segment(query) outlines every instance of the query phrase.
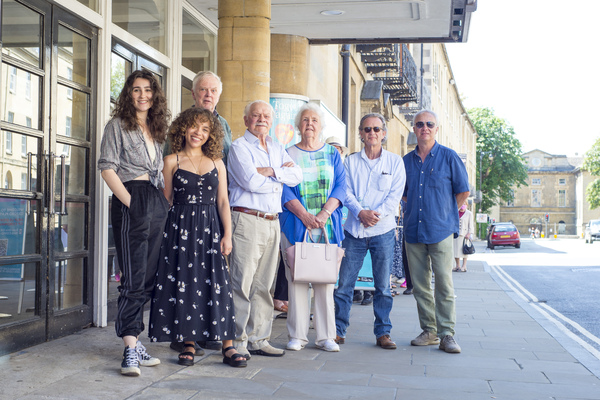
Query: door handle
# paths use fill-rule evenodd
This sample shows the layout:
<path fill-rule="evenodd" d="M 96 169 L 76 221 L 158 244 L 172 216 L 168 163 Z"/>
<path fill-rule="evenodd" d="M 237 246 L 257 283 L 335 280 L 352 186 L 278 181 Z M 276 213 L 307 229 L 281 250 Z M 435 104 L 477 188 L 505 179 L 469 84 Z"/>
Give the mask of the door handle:
<path fill-rule="evenodd" d="M 66 155 L 56 156 L 52 151 L 49 155 L 50 181 L 50 191 L 49 214 L 52 215 L 56 214 L 61 215 L 67 215 L 66 208 Z M 54 199 L 55 191 L 55 159 L 60 157 L 61 161 L 61 165 L 60 169 L 61 177 L 60 204 L 60 211 L 58 212 L 55 211 L 55 203 Z"/>
<path fill-rule="evenodd" d="M 50 215 L 55 214 L 55 204 L 54 200 L 55 188 L 55 170 L 54 153 L 50 152 L 48 156 L 49 172 L 50 180 L 49 184 L 50 188 L 48 198 L 49 196 L 49 200 L 48 209 Z"/>
<path fill-rule="evenodd" d="M 61 162 L 61 180 L 60 203 L 60 210 L 59 215 L 67 215 L 66 208 L 66 157 L 64 154 L 60 156 Z"/>
<path fill-rule="evenodd" d="M 31 192 L 31 182 L 32 160 L 33 153 L 28 151 L 27 155 L 27 181 L 26 179 L 27 185 L 26 190 Z M 26 212 L 29 216 L 31 213 L 31 201 L 27 201 L 26 206 Z"/>

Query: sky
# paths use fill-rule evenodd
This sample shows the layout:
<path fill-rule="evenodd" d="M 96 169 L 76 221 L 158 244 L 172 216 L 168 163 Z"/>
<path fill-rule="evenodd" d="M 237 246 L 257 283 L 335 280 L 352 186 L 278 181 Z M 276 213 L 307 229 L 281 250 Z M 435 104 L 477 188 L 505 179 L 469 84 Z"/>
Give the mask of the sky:
<path fill-rule="evenodd" d="M 447 50 L 457 87 L 466 108 L 485 107 L 494 109 L 496 116 L 504 119 L 512 126 L 524 152 L 537 149 L 556 155 L 583 156 L 600 137 L 600 51 L 597 46 L 600 41 L 600 0 L 563 1 L 555 0 L 479 0 L 477 10 L 472 14 L 467 43 L 447 44 Z"/>

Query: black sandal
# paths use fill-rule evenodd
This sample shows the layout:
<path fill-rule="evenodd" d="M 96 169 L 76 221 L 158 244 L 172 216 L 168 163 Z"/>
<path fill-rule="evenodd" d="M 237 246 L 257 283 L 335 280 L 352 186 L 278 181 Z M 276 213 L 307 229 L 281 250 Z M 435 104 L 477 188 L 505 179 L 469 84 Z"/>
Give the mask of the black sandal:
<path fill-rule="evenodd" d="M 230 358 L 225 355 L 227 351 L 228 351 L 232 349 L 236 350 L 234 346 L 230 346 L 222 349 L 223 361 L 223 363 L 228 364 L 233 367 L 239 368 L 241 367 L 245 367 L 247 366 L 247 362 L 245 357 L 239 353 L 234 353 Z"/>
<path fill-rule="evenodd" d="M 195 353 L 193 353 L 189 351 L 185 351 L 187 348 L 191 348 L 195 350 L 195 345 L 191 344 L 188 344 L 184 345 L 184 349 L 185 350 L 178 355 L 178 363 L 179 365 L 188 366 L 193 366 L 194 364 L 194 359 Z M 191 357 L 191 359 L 186 357 Z"/>

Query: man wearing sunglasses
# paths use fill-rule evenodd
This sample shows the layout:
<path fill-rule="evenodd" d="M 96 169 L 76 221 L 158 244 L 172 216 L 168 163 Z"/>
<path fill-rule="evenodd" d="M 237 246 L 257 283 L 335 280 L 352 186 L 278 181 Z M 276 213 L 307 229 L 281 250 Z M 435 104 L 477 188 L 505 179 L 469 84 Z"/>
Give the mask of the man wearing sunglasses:
<path fill-rule="evenodd" d="M 336 318 L 336 343 L 344 344 L 353 300 L 353 291 L 367 251 L 371 253 L 374 288 L 373 309 L 375 317 L 374 330 L 377 345 L 385 349 L 397 349 L 390 336 L 392 326 L 389 316 L 393 303 L 390 287 L 390 272 L 394 251 L 396 222 L 395 218 L 405 185 L 405 172 L 403 162 L 401 157 L 383 149 L 382 144 L 388 139 L 385 118 L 379 114 L 367 114 L 360 120 L 359 133 L 364 146 L 362 150 L 347 157 L 345 163 L 347 188 L 345 205 L 349 211 L 344 227 L 345 238 L 342 245 L 345 251 L 340 270 L 338 288 L 334 295 Z"/>
<path fill-rule="evenodd" d="M 437 143 L 436 136 L 439 128 L 437 115 L 427 109 L 415 114 L 414 129 L 418 144 L 415 150 L 404 156 L 407 177 L 404 198 L 407 202 L 404 218 L 404 230 L 409 267 L 422 333 L 410 343 L 415 346 L 439 345 L 439 349 L 449 353 L 460 353 L 461 349 L 454 339 L 456 318 L 452 273 L 453 257 L 453 239 L 459 230 L 458 207 L 462 205 L 469 195 L 469 186 L 466 168 L 456 152 Z M 431 289 L 432 270 L 435 275 L 435 290 Z"/>

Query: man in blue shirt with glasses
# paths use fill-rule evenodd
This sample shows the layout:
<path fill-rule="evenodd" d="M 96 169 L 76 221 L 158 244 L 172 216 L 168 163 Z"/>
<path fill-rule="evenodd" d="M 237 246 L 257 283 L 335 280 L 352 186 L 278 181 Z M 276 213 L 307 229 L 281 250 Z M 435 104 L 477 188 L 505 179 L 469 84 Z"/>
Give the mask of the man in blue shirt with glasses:
<path fill-rule="evenodd" d="M 436 136 L 439 128 L 437 114 L 428 110 L 423 110 L 416 114 L 413 127 L 418 143 L 416 149 L 404 156 L 407 180 L 404 198 L 407 202 L 404 218 L 404 230 L 409 267 L 422 333 L 411 341 L 411 345 L 422 346 L 439 344 L 439 349 L 450 353 L 460 353 L 461 349 L 454 339 L 456 318 L 454 292 L 452 276 L 453 256 L 453 239 L 459 229 L 458 209 L 469 196 L 468 176 L 463 162 L 455 151 L 437 143 Z M 435 275 L 435 291 L 431 289 L 432 270 Z"/>

